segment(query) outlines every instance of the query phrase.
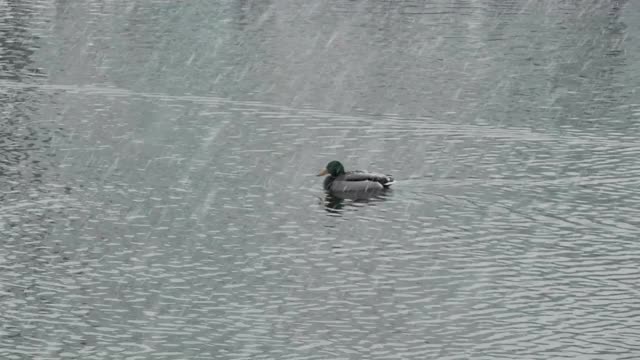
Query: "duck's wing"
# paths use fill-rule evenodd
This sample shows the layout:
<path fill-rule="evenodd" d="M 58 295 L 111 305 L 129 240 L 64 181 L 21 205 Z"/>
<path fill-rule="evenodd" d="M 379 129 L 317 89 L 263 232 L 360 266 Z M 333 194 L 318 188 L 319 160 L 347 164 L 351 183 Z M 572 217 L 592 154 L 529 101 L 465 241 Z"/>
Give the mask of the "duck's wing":
<path fill-rule="evenodd" d="M 344 178 L 339 178 L 332 182 L 330 187 L 330 191 L 335 192 L 342 192 L 346 193 L 353 192 L 373 192 L 378 191 L 384 189 L 384 186 L 380 183 L 376 181 L 364 180 L 355 180 L 351 181 Z"/>
<path fill-rule="evenodd" d="M 370 181 L 379 183 L 385 187 L 390 186 L 394 181 L 393 177 L 384 174 L 374 173 L 363 171 L 353 171 L 345 174 L 343 180 L 351 182 L 366 181 Z"/>

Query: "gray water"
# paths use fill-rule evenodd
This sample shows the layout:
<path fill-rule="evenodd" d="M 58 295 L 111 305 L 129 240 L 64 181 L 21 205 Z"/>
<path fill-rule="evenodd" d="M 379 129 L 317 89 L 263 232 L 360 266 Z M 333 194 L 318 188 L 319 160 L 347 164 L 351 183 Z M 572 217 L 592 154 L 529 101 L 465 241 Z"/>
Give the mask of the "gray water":
<path fill-rule="evenodd" d="M 313 1 L 3 0 L 0 8 L 0 359 L 640 359 L 640 138 L 640 3 L 633 1 L 438 0 L 434 1 L 330 0 Z M 335 201 L 327 197 L 316 173 L 333 158 L 352 168 L 393 174 L 397 181 L 392 191 L 369 201 Z"/>

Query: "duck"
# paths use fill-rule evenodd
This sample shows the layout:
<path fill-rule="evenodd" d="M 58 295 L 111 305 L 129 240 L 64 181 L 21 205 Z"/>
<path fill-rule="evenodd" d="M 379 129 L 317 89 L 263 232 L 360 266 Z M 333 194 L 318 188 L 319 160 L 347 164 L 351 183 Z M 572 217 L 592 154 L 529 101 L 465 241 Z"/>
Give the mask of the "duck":
<path fill-rule="evenodd" d="M 343 165 L 339 161 L 335 160 L 328 163 L 317 176 L 326 176 L 323 185 L 325 190 L 332 192 L 376 192 L 387 189 L 395 182 L 392 176 L 383 174 L 375 173 L 359 170 L 346 172 Z"/>

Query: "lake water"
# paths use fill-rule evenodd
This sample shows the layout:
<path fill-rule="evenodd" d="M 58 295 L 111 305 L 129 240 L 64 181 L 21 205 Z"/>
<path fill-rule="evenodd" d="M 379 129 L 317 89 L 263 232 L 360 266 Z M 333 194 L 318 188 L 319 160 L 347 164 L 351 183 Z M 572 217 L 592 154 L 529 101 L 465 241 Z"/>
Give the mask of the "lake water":
<path fill-rule="evenodd" d="M 640 353 L 640 3 L 633 1 L 438 0 L 434 1 L 332 0 L 313 1 L 0 0 L 0 359 L 638 359 Z M 368 202 L 328 199 L 316 174 L 329 160 L 340 159 L 348 169 L 366 169 L 395 175 L 393 191 Z"/>

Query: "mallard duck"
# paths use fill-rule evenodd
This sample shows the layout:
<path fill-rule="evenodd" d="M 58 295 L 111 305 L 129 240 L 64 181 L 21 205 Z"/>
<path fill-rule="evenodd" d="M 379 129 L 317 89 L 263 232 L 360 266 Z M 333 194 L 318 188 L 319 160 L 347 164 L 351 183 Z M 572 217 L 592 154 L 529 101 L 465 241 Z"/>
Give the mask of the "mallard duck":
<path fill-rule="evenodd" d="M 373 192 L 385 189 L 394 183 L 394 179 L 388 175 L 374 173 L 370 173 L 365 171 L 354 171 L 346 172 L 342 164 L 338 161 L 332 161 L 317 175 L 320 176 L 330 175 L 324 179 L 324 188 L 329 191 L 336 192 Z"/>

